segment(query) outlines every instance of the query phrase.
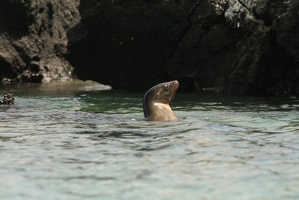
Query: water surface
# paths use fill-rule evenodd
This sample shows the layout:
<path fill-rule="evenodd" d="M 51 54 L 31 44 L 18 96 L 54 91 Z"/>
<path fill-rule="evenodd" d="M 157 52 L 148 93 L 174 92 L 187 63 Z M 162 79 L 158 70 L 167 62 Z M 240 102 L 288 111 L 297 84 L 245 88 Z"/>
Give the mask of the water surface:
<path fill-rule="evenodd" d="M 71 83 L 62 83 L 38 85 L 11 85 L 1 86 L 0 93 L 2 95 L 8 92 L 15 94 L 15 106 L 0 105 L 0 199 L 9 199 L 140 199 L 185 199 L 299 199 L 299 100 L 295 98 L 258 98 L 205 95 L 198 93 L 184 93 L 178 92 L 171 105 L 180 120 L 176 122 L 163 123 L 143 121 L 142 108 L 143 92 L 115 91 L 101 85 L 90 82 L 84 83 L 76 81 Z"/>

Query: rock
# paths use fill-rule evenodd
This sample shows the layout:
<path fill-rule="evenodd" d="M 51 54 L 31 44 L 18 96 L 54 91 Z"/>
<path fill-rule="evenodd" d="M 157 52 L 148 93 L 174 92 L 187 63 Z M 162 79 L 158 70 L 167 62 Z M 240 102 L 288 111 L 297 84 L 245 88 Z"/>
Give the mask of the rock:
<path fill-rule="evenodd" d="M 298 14 L 299 4 L 297 0 L 132 0 L 128 1 L 116 0 L 46 0 L 14 0 L 0 0 L 0 79 L 5 82 L 16 80 L 27 82 L 45 82 L 55 80 L 70 80 L 75 75 L 84 80 L 92 80 L 112 86 L 113 88 L 146 90 L 157 83 L 177 79 L 180 83 L 180 90 L 189 90 L 210 91 L 229 94 L 282 95 L 299 94 L 299 59 Z"/>
<path fill-rule="evenodd" d="M 116 88 L 133 89 L 147 89 L 157 82 L 175 79 L 179 80 L 181 84 L 181 90 L 192 89 L 234 94 L 284 95 L 298 92 L 298 33 L 298 4 L 296 0 L 196 0 L 174 0 L 112 1 L 81 0 L 80 4 L 81 22 L 68 32 L 69 40 L 69 53 L 67 57 L 76 69 L 76 74 L 83 79 L 92 79 Z"/>
<path fill-rule="evenodd" d="M 0 106 L 1 104 L 5 105 L 9 105 L 14 104 L 14 98 L 13 94 L 9 94 L 9 93 L 3 96 L 5 97 L 1 100 L 0 101 Z"/>
<path fill-rule="evenodd" d="M 76 24 L 81 19 L 78 10 L 79 0 L 36 0 L 22 1 L 0 0 L 0 21 L 1 25 L 0 32 L 0 77 L 4 82 L 14 80 L 28 82 L 33 82 L 70 80 L 73 76 L 73 68 L 63 56 L 66 51 L 67 39 L 66 34 L 67 30 Z"/>
<path fill-rule="evenodd" d="M 80 5 L 81 23 L 68 32 L 69 40 L 69 53 L 67 57 L 71 63 L 75 68 L 75 73 L 83 80 L 90 79 L 113 86 L 113 88 L 140 89 L 148 88 L 156 83 L 165 81 L 167 78 L 167 72 L 165 66 L 167 60 L 175 49 L 184 32 L 188 25 L 186 17 L 196 0 L 182 1 L 173 0 L 169 1 L 157 0 L 140 1 L 134 0 L 130 1 L 110 0 L 99 1 L 87 0 L 81 0 Z"/>

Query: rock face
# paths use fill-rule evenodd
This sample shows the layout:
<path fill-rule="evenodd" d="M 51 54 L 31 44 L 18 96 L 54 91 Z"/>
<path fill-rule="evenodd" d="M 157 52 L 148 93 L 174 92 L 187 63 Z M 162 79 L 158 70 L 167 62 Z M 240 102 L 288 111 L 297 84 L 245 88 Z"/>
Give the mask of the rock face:
<path fill-rule="evenodd" d="M 146 89 L 159 82 L 175 79 L 180 81 L 182 89 L 212 90 L 217 92 L 239 94 L 254 94 L 281 95 L 299 92 L 298 81 L 299 42 L 298 35 L 298 0 L 132 0 L 128 1 L 118 0 L 81 0 L 80 4 L 81 22 L 68 32 L 69 44 L 69 53 L 67 57 L 73 65 L 79 78 L 96 80 L 102 83 L 111 85 L 115 88 L 136 89 Z"/>
<path fill-rule="evenodd" d="M 63 54 L 67 51 L 66 47 L 68 41 L 66 35 L 67 30 L 76 24 L 80 21 L 80 16 L 78 10 L 79 0 L 4 0 L 0 0 L 0 77 L 3 82 L 8 82 L 14 80 L 27 82 L 37 82 L 57 80 L 60 81 L 72 79 L 73 73 L 73 68 L 64 57 Z"/>
<path fill-rule="evenodd" d="M 111 85 L 115 88 L 138 89 L 149 88 L 153 83 L 164 82 L 168 77 L 166 67 L 166 61 L 175 49 L 187 26 L 186 16 L 188 15 L 189 11 L 196 1 L 187 0 L 183 8 L 180 1 L 160 1 L 132 0 L 128 1 L 112 0 L 97 1 L 89 0 L 81 0 L 80 6 L 81 22 L 74 29 L 70 30 L 68 35 L 70 42 L 69 49 L 70 53 L 68 57 L 70 61 L 75 67 L 75 71 L 79 78 L 96 80 L 102 83 Z"/>
<path fill-rule="evenodd" d="M 299 4 L 298 0 L 100 0 L 0 0 L 0 80 L 5 81 L 14 80 L 36 82 L 71 79 L 74 75 L 73 66 L 77 76 L 82 79 L 89 79 L 110 85 L 114 88 L 146 90 L 157 83 L 177 79 L 180 83 L 180 90 L 193 89 L 203 91 L 212 91 L 231 94 L 284 95 L 299 94 Z"/>

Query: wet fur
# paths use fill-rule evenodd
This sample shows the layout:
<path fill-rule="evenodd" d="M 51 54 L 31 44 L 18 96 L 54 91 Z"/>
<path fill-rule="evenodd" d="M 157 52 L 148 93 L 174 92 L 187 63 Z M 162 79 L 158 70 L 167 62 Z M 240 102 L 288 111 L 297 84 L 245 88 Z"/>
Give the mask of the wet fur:
<path fill-rule="evenodd" d="M 176 116 L 169 105 L 169 103 L 172 99 L 174 96 L 179 85 L 178 81 L 174 80 L 176 81 L 172 81 L 158 84 L 148 90 L 144 96 L 143 111 L 144 109 L 144 116 L 147 120 L 154 121 L 172 121 L 177 120 Z"/>

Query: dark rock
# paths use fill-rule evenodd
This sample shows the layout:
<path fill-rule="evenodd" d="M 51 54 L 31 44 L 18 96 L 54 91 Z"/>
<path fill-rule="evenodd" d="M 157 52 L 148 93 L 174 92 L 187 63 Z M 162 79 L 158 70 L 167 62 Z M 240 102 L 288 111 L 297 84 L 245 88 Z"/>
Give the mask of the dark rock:
<path fill-rule="evenodd" d="M 285 95 L 299 94 L 299 38 L 298 34 L 299 15 L 299 4 L 297 0 L 132 0 L 80 0 L 59 0 L 55 1 L 47 0 L 34 0 L 22 1 L 0 0 L 0 79 L 5 82 L 16 80 L 27 82 L 39 82 L 55 80 L 70 80 L 73 76 L 73 66 L 77 76 L 85 80 L 89 79 L 110 85 L 114 88 L 146 90 L 157 83 L 177 79 L 180 83 L 180 90 L 190 90 L 211 91 L 232 94 Z"/>
<path fill-rule="evenodd" d="M 127 1 L 116 0 L 112 1 L 80 0 L 81 23 L 69 31 L 69 53 L 67 57 L 76 69 L 76 74 L 83 79 L 91 79 L 111 85 L 115 88 L 138 89 L 146 89 L 158 82 L 167 80 L 178 79 L 181 84 L 181 89 L 193 89 L 235 94 L 286 95 L 284 94 L 298 93 L 298 62 L 299 58 L 298 43 L 298 4 L 296 0 L 189 0 L 173 0 L 165 1 L 161 0 Z"/>
<path fill-rule="evenodd" d="M 78 10 L 79 0 L 60 0 L 56 1 L 46 0 L 34 0 L 24 1 L 18 0 L 14 1 L 8 0 L 1 0 L 0 3 L 0 66 L 0 77 L 3 82 L 16 81 L 35 82 L 69 80 L 73 78 L 73 68 L 62 55 L 67 51 L 66 47 L 67 43 L 66 31 L 73 26 L 81 19 Z"/>
<path fill-rule="evenodd" d="M 0 106 L 1 104 L 5 105 L 9 105 L 14 104 L 14 98 L 13 94 L 9 94 L 9 93 L 5 95 L 4 94 L 4 98 L 0 100 Z"/>
<path fill-rule="evenodd" d="M 191 8 L 197 1 L 193 0 L 187 1 L 151 1 L 141 0 L 131 1 L 107 0 L 101 1 L 81 0 L 80 6 L 81 18 L 81 23 L 68 32 L 69 40 L 69 53 L 68 58 L 75 68 L 75 73 L 82 79 L 90 79 L 111 85 L 115 88 L 138 89 L 148 88 L 154 83 L 163 82 L 167 77 L 166 62 L 175 49 L 177 44 L 181 39 L 188 25 L 187 17 Z"/>

